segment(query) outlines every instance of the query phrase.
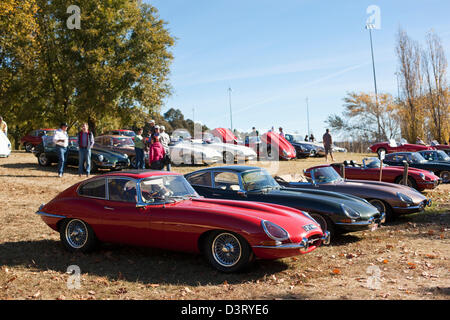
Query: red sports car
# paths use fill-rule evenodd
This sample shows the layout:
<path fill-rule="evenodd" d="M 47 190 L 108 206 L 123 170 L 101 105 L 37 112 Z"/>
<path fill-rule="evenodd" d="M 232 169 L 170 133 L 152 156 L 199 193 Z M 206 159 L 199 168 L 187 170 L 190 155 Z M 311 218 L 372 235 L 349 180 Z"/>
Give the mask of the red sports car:
<path fill-rule="evenodd" d="M 37 212 L 48 226 L 60 233 L 61 241 L 68 250 L 85 252 L 91 250 L 98 241 L 122 243 L 181 251 L 203 253 L 211 265 L 222 272 L 234 272 L 247 266 L 255 257 L 265 259 L 275 259 L 293 256 L 311 252 L 323 243 L 329 243 L 329 233 L 323 233 L 318 224 L 301 211 L 291 208 L 273 204 L 226 200 L 207 199 L 200 197 L 182 175 L 170 172 L 154 171 L 130 171 L 102 175 L 80 182 L 65 190 L 47 204 L 41 206 Z"/>
<path fill-rule="evenodd" d="M 53 136 L 56 130 L 57 129 L 38 129 L 32 131 L 25 136 L 20 140 L 20 142 L 26 151 L 26 152 L 30 152 L 38 145 L 42 143 L 42 136 Z"/>
<path fill-rule="evenodd" d="M 269 159 L 273 159 L 275 155 L 273 151 L 278 152 L 279 159 L 284 160 L 290 160 L 295 159 L 297 155 L 295 149 L 290 142 L 283 137 L 276 133 L 270 131 L 263 134 L 259 137 L 253 136 L 246 137 L 245 146 L 252 148 L 257 153 L 260 158 L 268 157 Z"/>
<path fill-rule="evenodd" d="M 450 155 L 450 144 L 440 144 L 435 140 L 431 142 L 431 146 L 438 150 L 441 150 L 445 152 Z"/>
<path fill-rule="evenodd" d="M 373 144 L 369 147 L 372 152 L 380 154 L 383 150 L 386 154 L 390 153 L 401 152 L 415 152 L 425 150 L 434 150 L 436 149 L 432 146 L 421 145 L 415 144 L 409 144 L 405 139 L 401 139 L 400 143 L 395 142 L 395 140 L 391 140 L 388 142 L 381 142 Z"/>
<path fill-rule="evenodd" d="M 345 172 L 345 178 L 355 180 L 368 180 L 379 181 L 380 171 L 380 159 L 373 157 L 363 159 L 362 164 L 358 164 L 353 161 L 348 162 L 344 160 Z M 408 167 L 408 178 L 407 185 L 420 191 L 427 189 L 433 189 L 439 185 L 441 181 L 441 179 L 430 171 Z M 403 184 L 403 178 L 404 168 L 397 166 L 389 166 L 383 163 L 382 177 L 382 181 L 392 183 Z M 334 163 L 330 165 L 342 176 L 341 169 L 341 163 Z M 306 169 L 309 171 L 316 168 L 323 167 L 329 165 L 321 165 Z"/>

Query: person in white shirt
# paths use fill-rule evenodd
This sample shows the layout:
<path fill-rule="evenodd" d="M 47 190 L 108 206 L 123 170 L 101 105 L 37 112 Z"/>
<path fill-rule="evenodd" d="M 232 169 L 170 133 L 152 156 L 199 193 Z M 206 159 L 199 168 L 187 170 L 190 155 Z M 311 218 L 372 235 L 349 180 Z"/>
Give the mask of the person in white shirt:
<path fill-rule="evenodd" d="M 63 176 L 64 168 L 67 158 L 68 145 L 69 139 L 67 131 L 68 126 L 67 123 L 62 123 L 60 127 L 60 129 L 56 130 L 56 131 L 53 138 L 53 142 L 55 143 L 58 156 L 59 160 L 58 165 L 58 177 L 62 177 Z"/>
<path fill-rule="evenodd" d="M 159 135 L 161 144 L 163 145 L 165 152 L 164 162 L 168 171 L 172 170 L 171 169 L 170 149 L 169 148 L 170 141 L 170 137 L 165 131 L 165 126 L 161 125 L 163 126 L 160 126 L 160 133 Z"/>

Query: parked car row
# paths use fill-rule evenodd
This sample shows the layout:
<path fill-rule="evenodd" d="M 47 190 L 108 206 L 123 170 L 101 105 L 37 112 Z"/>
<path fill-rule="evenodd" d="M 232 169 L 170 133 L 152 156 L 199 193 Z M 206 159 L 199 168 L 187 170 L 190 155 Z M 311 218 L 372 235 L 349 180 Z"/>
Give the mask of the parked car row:
<path fill-rule="evenodd" d="M 162 171 L 139 171 L 115 172 L 98 176 L 76 184 L 64 191 L 47 204 L 41 206 L 37 212 L 50 227 L 60 233 L 62 243 L 68 250 L 85 252 L 93 249 L 98 242 L 112 242 L 155 247 L 172 250 L 202 253 L 213 267 L 224 272 L 235 272 L 247 267 L 255 258 L 274 259 L 306 254 L 331 241 L 336 234 L 367 230 L 375 231 L 388 219 L 392 219 L 397 215 L 418 212 L 431 205 L 431 200 L 412 188 L 391 183 L 342 179 L 332 165 L 312 167 L 304 171 L 306 182 L 286 181 L 278 177 L 274 178 L 264 169 L 257 167 L 232 165 L 206 168 L 184 175 Z M 369 170 L 374 159 L 365 159 Z"/>

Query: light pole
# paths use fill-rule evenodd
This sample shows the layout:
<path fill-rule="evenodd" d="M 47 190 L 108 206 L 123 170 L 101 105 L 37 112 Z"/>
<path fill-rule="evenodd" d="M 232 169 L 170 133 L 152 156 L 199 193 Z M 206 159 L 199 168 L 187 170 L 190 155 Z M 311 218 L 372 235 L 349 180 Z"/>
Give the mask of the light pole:
<path fill-rule="evenodd" d="M 307 135 L 311 134 L 310 133 L 310 129 L 309 116 L 309 109 L 308 100 L 308 96 L 306 99 L 307 115 L 307 126 L 308 130 Z"/>
<path fill-rule="evenodd" d="M 231 130 L 233 133 L 233 127 L 232 112 L 231 96 L 231 94 L 232 90 L 230 86 L 228 89 L 229 93 L 229 100 L 230 116 Z"/>
<path fill-rule="evenodd" d="M 378 140 L 380 139 L 381 135 L 380 121 L 379 118 L 380 118 L 378 100 L 377 88 L 376 77 L 375 65 L 374 60 L 374 56 L 372 38 L 372 34 L 370 30 L 375 29 L 375 25 L 370 23 L 367 23 L 365 27 L 365 28 L 369 30 L 370 42 L 371 50 L 372 62 L 373 74 L 375 93 L 376 105 L 377 115 L 378 135 Z"/>

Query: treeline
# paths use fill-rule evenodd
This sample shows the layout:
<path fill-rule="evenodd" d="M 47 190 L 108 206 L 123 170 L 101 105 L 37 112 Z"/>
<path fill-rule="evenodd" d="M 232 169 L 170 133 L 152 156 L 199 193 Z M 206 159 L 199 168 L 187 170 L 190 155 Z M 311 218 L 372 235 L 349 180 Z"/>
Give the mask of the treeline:
<path fill-rule="evenodd" d="M 415 143 L 418 137 L 427 142 L 436 140 L 440 143 L 448 142 L 450 137 L 450 89 L 447 79 L 447 62 L 441 39 L 433 32 L 429 32 L 426 37 L 425 46 L 410 38 L 404 30 L 400 29 L 397 36 L 396 52 L 398 59 L 398 70 L 395 74 L 398 84 L 397 98 L 388 93 L 377 94 L 349 92 L 344 99 L 344 112 L 340 115 L 330 115 L 326 122 L 330 127 L 355 141 L 361 142 L 365 144 L 393 139 L 404 138 L 411 143 Z"/>
<path fill-rule="evenodd" d="M 150 5 L 130 0 L 83 0 L 76 3 L 80 10 L 78 18 L 69 8 L 74 3 L 64 0 L 1 0 L 0 6 L 0 114 L 8 124 L 10 136 L 17 146 L 18 140 L 30 130 L 41 127 L 55 127 L 64 121 L 73 129 L 87 121 L 95 132 L 143 124 L 144 119 L 158 115 L 164 99 L 172 93 L 168 79 L 173 56 L 170 50 L 175 41 L 166 28 L 166 23 L 159 18 L 157 10 Z M 70 28 L 70 22 L 79 18 L 79 28 Z"/>

